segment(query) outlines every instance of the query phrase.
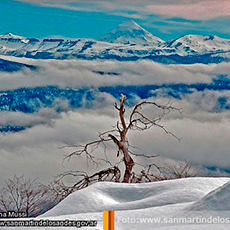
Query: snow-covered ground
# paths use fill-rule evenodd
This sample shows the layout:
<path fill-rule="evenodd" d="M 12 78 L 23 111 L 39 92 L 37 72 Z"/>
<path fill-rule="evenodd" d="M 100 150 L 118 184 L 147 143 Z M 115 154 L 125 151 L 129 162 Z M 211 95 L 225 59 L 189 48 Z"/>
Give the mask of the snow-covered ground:
<path fill-rule="evenodd" d="M 107 182 L 96 183 L 85 189 L 73 193 L 51 210 L 36 219 L 41 220 L 47 219 L 52 220 L 98 220 L 98 227 L 82 228 L 83 229 L 103 229 L 103 210 L 115 210 L 115 230 L 149 230 L 153 229 L 168 230 L 192 230 L 199 229 L 206 230 L 229 229 L 230 218 L 229 214 L 230 208 L 229 196 L 230 198 L 230 178 L 188 178 L 142 184 L 122 184 Z M 64 227 L 56 229 L 76 229 L 76 227 Z M 206 218 L 207 223 L 201 223 L 201 218 Z M 192 219 L 195 220 L 193 224 L 189 224 Z M 34 228 L 30 229 L 43 229 L 42 227 Z M 184 223 L 179 223 L 183 219 Z M 19 227 L 15 229 L 25 229 Z"/>

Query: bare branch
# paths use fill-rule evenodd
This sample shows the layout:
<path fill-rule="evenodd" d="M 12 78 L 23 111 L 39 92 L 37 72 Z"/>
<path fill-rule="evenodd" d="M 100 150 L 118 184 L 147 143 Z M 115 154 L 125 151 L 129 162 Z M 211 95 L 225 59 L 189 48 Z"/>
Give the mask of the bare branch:
<path fill-rule="evenodd" d="M 138 154 L 133 152 L 129 150 L 129 153 L 132 155 L 139 157 L 150 158 L 154 158 L 160 156 L 158 155 L 152 155 Z"/>
<path fill-rule="evenodd" d="M 47 188 L 47 187 L 36 182 L 36 179 L 32 180 L 30 178 L 25 180 L 24 176 L 17 177 L 16 175 L 11 179 L 7 179 L 5 182 L 5 186 L 0 193 L 0 210 L 5 212 L 9 211 L 22 212 L 27 212 L 29 217 L 36 216 L 48 210 L 53 207 L 56 203 L 55 202 L 54 194 L 51 193 Z"/>
<path fill-rule="evenodd" d="M 90 176 L 85 173 L 77 173 L 69 172 L 60 177 L 58 182 L 65 194 L 72 189 L 79 189 L 87 186 L 94 181 L 102 180 L 113 180 L 120 181 L 120 175 L 121 173 L 118 167 L 122 162 L 124 165 L 123 182 L 129 183 L 134 181 L 138 182 L 145 181 L 161 180 L 166 178 L 165 173 L 166 171 L 171 173 L 170 176 L 174 176 L 179 173 L 175 167 L 173 173 L 166 167 L 160 167 L 150 161 L 150 165 L 141 165 L 133 160 L 132 156 L 146 158 L 150 160 L 160 155 L 147 155 L 143 153 L 139 154 L 133 152 L 128 148 L 133 147 L 129 144 L 128 137 L 128 131 L 133 130 L 144 131 L 154 127 L 162 129 L 165 133 L 173 136 L 178 140 L 180 140 L 175 134 L 167 130 L 161 123 L 165 116 L 172 111 L 177 111 L 181 114 L 181 109 L 174 107 L 170 101 L 164 105 L 160 105 L 153 101 L 143 101 L 135 105 L 131 111 L 130 115 L 127 118 L 126 114 L 125 103 L 127 99 L 125 95 L 121 95 L 119 104 L 117 103 L 114 104 L 115 109 L 118 110 L 118 118 L 116 125 L 112 126 L 112 129 L 98 134 L 99 139 L 88 143 L 84 145 L 77 145 L 71 146 L 77 149 L 64 158 L 69 160 L 73 156 L 80 156 L 85 155 L 88 164 L 88 160 L 98 167 L 103 162 L 110 165 L 110 169 L 101 170 Z M 122 156 L 117 163 L 111 162 L 106 153 L 107 148 L 106 143 L 113 142 L 117 150 L 117 157 Z M 67 176 L 73 176 L 80 179 L 71 187 L 65 186 L 62 180 Z M 104 158 L 96 158 L 93 153 L 101 146 L 104 151 Z M 149 107 L 153 110 L 153 112 L 155 108 L 160 115 L 150 116 L 142 109 Z M 133 168 L 135 164 L 140 165 L 143 169 L 139 175 L 133 172 Z M 189 167 L 182 167 L 179 171 L 185 175 Z M 152 172 L 153 167 L 157 171 L 157 175 Z M 117 179 L 119 174 L 119 180 Z"/>

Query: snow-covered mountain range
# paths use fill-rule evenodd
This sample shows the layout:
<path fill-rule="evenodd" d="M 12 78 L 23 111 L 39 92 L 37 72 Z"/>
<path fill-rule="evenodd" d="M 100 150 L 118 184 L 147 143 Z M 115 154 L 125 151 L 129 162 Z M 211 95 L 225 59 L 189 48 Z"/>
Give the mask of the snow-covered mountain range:
<path fill-rule="evenodd" d="M 78 58 L 91 60 L 92 59 L 112 59 L 124 61 L 143 59 L 148 59 L 166 64 L 173 63 L 219 63 L 225 61 L 230 61 L 230 39 L 225 39 L 212 35 L 208 36 L 198 35 L 186 35 L 174 40 L 166 41 L 166 42 L 161 39 L 154 36 L 131 20 L 120 25 L 114 30 L 99 40 L 78 38 L 78 39 L 67 40 L 63 39 L 51 39 L 47 38 L 40 40 L 36 38 L 26 38 L 8 33 L 0 36 L 0 54 L 21 57 L 25 57 L 39 59 L 57 59 Z"/>

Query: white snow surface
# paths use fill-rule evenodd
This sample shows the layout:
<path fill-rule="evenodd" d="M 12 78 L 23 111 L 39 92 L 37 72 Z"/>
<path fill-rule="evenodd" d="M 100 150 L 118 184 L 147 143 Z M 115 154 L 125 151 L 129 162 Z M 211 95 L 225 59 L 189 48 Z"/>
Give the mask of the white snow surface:
<path fill-rule="evenodd" d="M 15 35 L 11 33 L 6 33 L 2 35 L 0 35 L 0 39 L 3 40 L 8 40 L 17 41 L 21 41 L 25 43 L 27 43 L 29 40 L 26 38 L 21 36 Z"/>
<path fill-rule="evenodd" d="M 51 210 L 47 212 L 44 216 L 56 216 L 77 213 L 82 213 L 99 212 L 105 210 L 133 210 L 150 208 L 155 207 L 159 207 L 167 205 L 189 203 L 201 199 L 210 192 L 218 188 L 228 181 L 230 180 L 225 178 L 220 179 L 208 178 L 192 178 L 188 179 L 182 179 L 140 184 L 130 184 L 106 182 L 96 183 L 87 188 L 73 193 Z"/>
<path fill-rule="evenodd" d="M 195 211 L 230 211 L 230 202 L 228 202 L 228 200 L 230 201 L 230 182 L 227 182 L 227 183 L 220 187 L 212 191 L 203 198 L 194 203 L 188 210 Z"/>
<path fill-rule="evenodd" d="M 112 43 L 131 44 L 149 44 L 147 45 L 153 44 L 157 45 L 164 42 L 163 40 L 159 38 L 154 36 L 146 30 L 141 27 L 135 22 L 131 20 L 118 25 L 117 29 L 115 29 L 105 36 L 100 39 L 104 41 Z"/>
<path fill-rule="evenodd" d="M 52 220 L 98 220 L 98 227 L 84 227 L 81 229 L 103 229 L 103 210 L 115 210 L 115 230 L 150 230 L 154 229 L 165 230 L 218 230 L 229 230 L 229 223 L 214 223 L 204 224 L 196 223 L 192 224 L 186 223 L 162 223 L 165 219 L 180 218 L 189 218 L 202 216 L 212 210 L 212 215 L 218 216 L 225 212 L 230 210 L 230 178 L 187 178 L 142 184 L 127 184 L 107 182 L 100 182 L 92 185 L 84 189 L 73 193 L 48 212 L 36 218 L 38 220 L 43 220 L 47 219 Z M 161 220 L 161 223 L 147 222 L 140 224 L 140 218 L 155 221 Z M 55 229 L 77 229 L 75 228 L 59 227 Z M 27 228 L 28 229 L 50 229 L 48 228 Z M 226 212 L 230 218 L 230 212 Z M 19 227 L 16 229 L 25 229 Z M 131 223 L 131 220 L 136 222 Z M 207 218 L 211 215 L 206 216 Z"/>
<path fill-rule="evenodd" d="M 217 52 L 229 51 L 230 45 L 230 40 L 228 39 L 224 39 L 214 35 L 207 36 L 199 35 L 186 35 L 167 43 L 168 47 L 176 49 L 181 55 L 190 54 L 190 55 L 195 54 L 203 54 L 213 52 Z"/>

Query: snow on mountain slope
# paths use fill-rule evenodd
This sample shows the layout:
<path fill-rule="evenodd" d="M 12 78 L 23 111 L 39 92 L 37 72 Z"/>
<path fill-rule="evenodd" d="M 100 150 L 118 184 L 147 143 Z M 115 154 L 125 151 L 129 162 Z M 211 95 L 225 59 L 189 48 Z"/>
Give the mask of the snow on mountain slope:
<path fill-rule="evenodd" d="M 32 50 L 37 49 L 36 43 L 37 45 L 39 41 L 39 40 L 35 38 L 28 38 L 12 34 L 13 33 L 5 33 L 7 34 L 0 35 L 0 53 L 6 55 L 19 56 L 23 56 L 27 53 L 25 52 L 31 48 L 34 49 Z"/>
<path fill-rule="evenodd" d="M 28 43 L 29 41 L 30 40 L 26 38 L 21 36 L 15 35 L 11 33 L 6 33 L 2 35 L 0 35 L 0 40 L 2 40 L 10 42 L 19 42 Z"/>
<path fill-rule="evenodd" d="M 132 20 L 131 21 L 125 22 L 119 25 L 118 25 L 117 29 L 115 29 L 105 36 L 100 39 L 104 41 L 112 43 L 131 44 L 137 44 L 154 45 L 158 45 L 164 42 L 163 40 L 154 36 L 146 30 L 141 27 L 136 23 Z"/>
<path fill-rule="evenodd" d="M 47 39 L 39 40 L 35 38 L 26 38 L 8 33 L 0 36 L 0 54 L 4 55 L 40 59 L 69 59 L 71 58 L 93 60 L 94 59 L 113 59 L 121 61 L 134 61 L 140 59 L 147 59 L 166 64 L 173 64 L 212 63 L 219 63 L 225 61 L 230 61 L 230 39 L 223 39 L 216 36 L 187 35 L 171 41 L 166 42 L 154 36 L 133 21 L 128 21 L 118 26 L 118 28 L 114 30 L 101 39 L 101 41 L 90 39 L 83 39 L 79 38 L 71 40 L 58 39 Z"/>
<path fill-rule="evenodd" d="M 0 59 L 0 71 L 13 72 L 18 71 L 24 68 L 29 68 L 27 69 L 35 70 L 36 68 L 35 66 L 21 63 L 17 62 L 16 62 L 5 60 L 1 58 Z"/>
<path fill-rule="evenodd" d="M 201 54 L 213 52 L 224 51 L 230 51 L 230 39 L 225 39 L 212 35 L 208 36 L 196 35 L 187 35 L 179 38 L 175 40 L 170 41 L 167 43 L 167 47 L 174 48 L 178 51 L 183 55 L 188 54 Z"/>

